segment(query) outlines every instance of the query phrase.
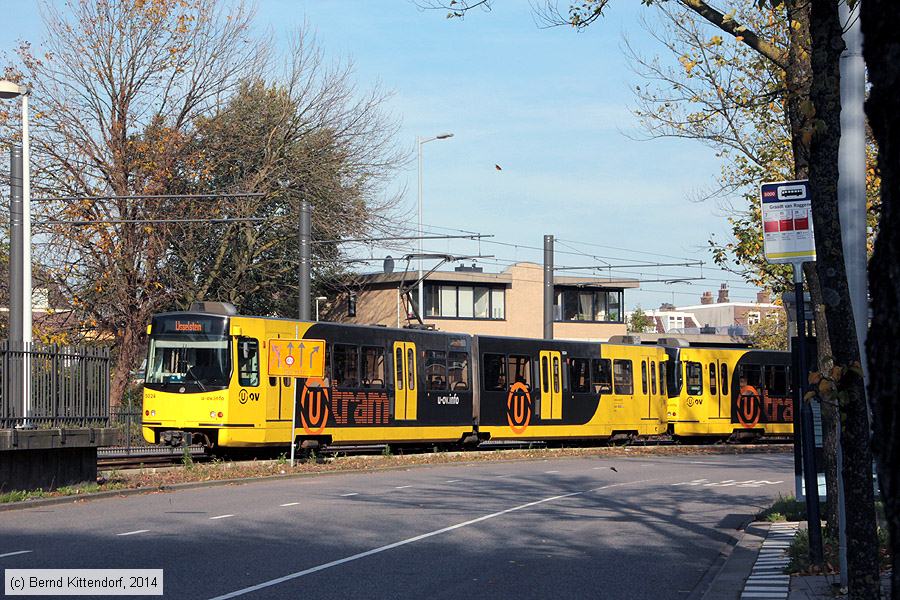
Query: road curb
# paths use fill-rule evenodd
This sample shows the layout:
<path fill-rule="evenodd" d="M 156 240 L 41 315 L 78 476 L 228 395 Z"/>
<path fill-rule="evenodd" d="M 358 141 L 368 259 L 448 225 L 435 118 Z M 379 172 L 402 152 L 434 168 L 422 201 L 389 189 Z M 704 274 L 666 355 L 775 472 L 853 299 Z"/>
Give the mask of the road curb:
<path fill-rule="evenodd" d="M 699 598 L 701 600 L 739 600 L 745 582 L 750 575 L 757 558 L 758 553 L 769 531 L 770 523 L 766 522 L 752 522 L 744 529 L 734 545 L 728 545 L 722 552 L 723 563 L 707 588 Z"/>

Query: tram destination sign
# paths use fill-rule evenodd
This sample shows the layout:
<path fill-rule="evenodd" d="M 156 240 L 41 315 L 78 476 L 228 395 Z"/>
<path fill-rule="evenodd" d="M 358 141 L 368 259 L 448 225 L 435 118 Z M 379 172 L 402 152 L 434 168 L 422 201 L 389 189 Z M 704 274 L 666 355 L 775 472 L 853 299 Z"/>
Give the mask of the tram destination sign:
<path fill-rule="evenodd" d="M 307 378 L 324 376 L 325 352 L 325 341 L 312 339 L 271 339 L 267 341 L 269 346 L 268 359 L 269 373 L 273 376 Z"/>
<path fill-rule="evenodd" d="M 770 263 L 799 263 L 815 260 L 815 241 L 813 231 L 810 190 L 808 180 L 789 181 L 762 183 L 760 187 L 761 211 L 765 258 Z"/>

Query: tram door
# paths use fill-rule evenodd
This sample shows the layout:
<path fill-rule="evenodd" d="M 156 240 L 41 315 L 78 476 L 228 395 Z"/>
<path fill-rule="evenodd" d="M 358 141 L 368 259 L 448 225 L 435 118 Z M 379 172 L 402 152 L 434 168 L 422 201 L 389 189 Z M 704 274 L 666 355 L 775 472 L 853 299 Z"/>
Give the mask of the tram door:
<path fill-rule="evenodd" d="M 562 401 L 563 397 L 561 367 L 561 355 L 559 351 L 540 351 L 541 402 L 541 419 L 562 419 Z"/>
<path fill-rule="evenodd" d="M 417 416 L 417 392 L 416 345 L 411 342 L 395 342 L 393 347 L 394 367 L 394 384 L 395 401 L 394 419 L 399 420 L 415 420 Z"/>

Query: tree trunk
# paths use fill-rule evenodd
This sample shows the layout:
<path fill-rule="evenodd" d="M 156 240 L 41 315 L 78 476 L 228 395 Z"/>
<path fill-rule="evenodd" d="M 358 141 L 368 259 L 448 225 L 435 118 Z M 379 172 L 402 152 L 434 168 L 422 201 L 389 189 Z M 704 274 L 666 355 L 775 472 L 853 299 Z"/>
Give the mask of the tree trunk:
<path fill-rule="evenodd" d="M 134 366 L 135 360 L 139 353 L 139 336 L 132 324 L 127 324 L 122 332 L 121 340 L 118 345 L 118 350 L 112 373 L 110 385 L 110 409 L 115 410 L 121 406 L 125 392 L 131 379 L 131 371 Z"/>
<path fill-rule="evenodd" d="M 809 99 L 810 89 L 810 2 L 790 0 L 785 5 L 787 21 L 798 25 L 789 29 L 788 66 L 786 73 L 788 96 L 786 115 L 791 134 L 795 179 L 809 179 L 809 150 L 808 136 L 812 129 L 812 120 L 800 105 Z M 833 404 L 823 403 L 821 412 L 823 436 L 823 454 L 827 493 L 824 514 L 830 533 L 836 536 L 838 523 L 837 415 L 837 410 Z M 820 372 L 830 372 L 833 363 L 823 298 L 815 265 L 807 262 L 803 268 L 814 312 L 814 319 L 817 347 L 817 365 Z M 795 432 L 799 432 L 799 421 L 795 421 Z"/>
<path fill-rule="evenodd" d="M 866 0 L 861 5 L 861 25 L 864 36 L 864 55 L 871 87 L 866 106 L 866 113 L 878 147 L 878 167 L 881 177 L 881 221 L 869 270 L 869 282 L 873 315 L 868 337 L 869 385 L 874 417 L 874 448 L 878 460 L 879 482 L 884 501 L 892 553 L 892 598 L 900 600 L 900 405 L 896 402 L 900 388 L 900 370 L 896 367 L 900 352 L 900 263 L 897 259 L 900 254 L 900 171 L 900 113 L 897 109 L 897 99 L 900 95 L 900 38 L 897 33 L 896 20 L 885 17 L 897 13 L 893 0 Z"/>
<path fill-rule="evenodd" d="M 812 80 L 810 95 L 815 111 L 815 121 L 810 148 L 810 178 L 819 280 L 822 290 L 835 365 L 846 369 L 836 382 L 836 391 L 843 425 L 841 438 L 844 452 L 843 470 L 846 503 L 849 597 L 853 600 L 872 600 L 880 595 L 878 549 L 875 517 L 869 424 L 864 385 L 859 368 L 860 357 L 844 263 L 837 198 L 838 154 L 840 139 L 840 83 L 839 60 L 844 46 L 838 12 L 838 0 L 822 0 L 811 3 L 810 15 Z"/>

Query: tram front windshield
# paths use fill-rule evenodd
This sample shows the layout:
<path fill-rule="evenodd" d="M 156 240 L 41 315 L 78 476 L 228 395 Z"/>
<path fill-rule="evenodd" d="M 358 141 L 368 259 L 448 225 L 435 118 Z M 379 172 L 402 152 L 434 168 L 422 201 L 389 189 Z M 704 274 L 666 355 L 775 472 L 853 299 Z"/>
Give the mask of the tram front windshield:
<path fill-rule="evenodd" d="M 189 335 L 151 337 L 149 349 L 145 387 L 161 391 L 194 392 L 227 387 L 231 369 L 229 343 L 229 339 L 210 339 L 205 336 L 195 338 Z"/>

